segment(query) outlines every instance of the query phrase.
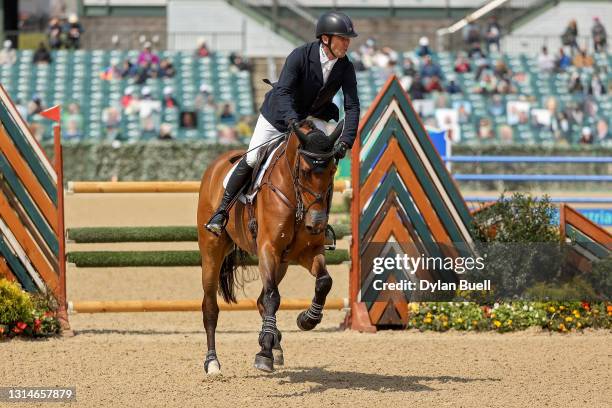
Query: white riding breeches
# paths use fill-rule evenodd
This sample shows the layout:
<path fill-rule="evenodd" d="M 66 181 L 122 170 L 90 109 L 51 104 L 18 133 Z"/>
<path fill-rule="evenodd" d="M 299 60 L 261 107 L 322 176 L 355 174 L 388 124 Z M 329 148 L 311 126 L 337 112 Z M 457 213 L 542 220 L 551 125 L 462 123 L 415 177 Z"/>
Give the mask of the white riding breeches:
<path fill-rule="evenodd" d="M 246 162 L 250 167 L 254 167 L 256 163 L 259 150 L 259 148 L 253 149 L 259 146 L 275 137 L 276 137 L 283 133 L 279 131 L 273 126 L 260 114 L 257 121 L 252 137 L 249 144 L 248 150 L 254 149 L 246 154 Z M 326 127 L 327 123 L 321 119 L 313 118 L 308 118 L 313 121 L 316 127 L 327 134 Z"/>

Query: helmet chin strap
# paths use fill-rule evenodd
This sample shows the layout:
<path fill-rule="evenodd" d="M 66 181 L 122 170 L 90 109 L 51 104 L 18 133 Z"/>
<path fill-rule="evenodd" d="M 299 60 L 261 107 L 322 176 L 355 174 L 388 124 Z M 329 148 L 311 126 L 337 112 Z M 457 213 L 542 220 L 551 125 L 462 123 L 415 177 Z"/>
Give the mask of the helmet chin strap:
<path fill-rule="evenodd" d="M 324 42 L 322 36 L 321 39 L 321 43 L 327 47 L 329 51 L 334 57 L 334 58 L 338 58 L 333 51 L 331 45 L 333 35 L 328 35 L 328 39 L 329 37 L 328 43 L 326 43 Z"/>

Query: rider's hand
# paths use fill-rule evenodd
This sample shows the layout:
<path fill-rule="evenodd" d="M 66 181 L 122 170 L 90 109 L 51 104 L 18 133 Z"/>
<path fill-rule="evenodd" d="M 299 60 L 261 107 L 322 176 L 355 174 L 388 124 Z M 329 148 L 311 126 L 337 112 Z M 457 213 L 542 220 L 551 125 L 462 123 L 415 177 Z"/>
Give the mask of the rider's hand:
<path fill-rule="evenodd" d="M 298 121 L 296 119 L 292 118 L 287 121 L 288 127 L 291 130 L 293 130 L 298 127 Z"/>
<path fill-rule="evenodd" d="M 345 142 L 339 141 L 334 147 L 334 154 L 335 158 L 339 160 L 345 157 L 346 153 L 346 152 L 349 148 L 349 147 Z"/>

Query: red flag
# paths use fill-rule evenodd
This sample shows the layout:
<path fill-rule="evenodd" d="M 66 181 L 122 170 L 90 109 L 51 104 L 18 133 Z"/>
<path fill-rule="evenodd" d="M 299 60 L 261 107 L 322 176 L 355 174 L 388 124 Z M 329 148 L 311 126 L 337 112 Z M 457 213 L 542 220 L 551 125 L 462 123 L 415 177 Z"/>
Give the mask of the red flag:
<path fill-rule="evenodd" d="M 60 121 L 60 117 L 61 111 L 60 105 L 56 105 L 40 113 L 41 115 L 42 116 L 53 121 L 58 122 Z"/>

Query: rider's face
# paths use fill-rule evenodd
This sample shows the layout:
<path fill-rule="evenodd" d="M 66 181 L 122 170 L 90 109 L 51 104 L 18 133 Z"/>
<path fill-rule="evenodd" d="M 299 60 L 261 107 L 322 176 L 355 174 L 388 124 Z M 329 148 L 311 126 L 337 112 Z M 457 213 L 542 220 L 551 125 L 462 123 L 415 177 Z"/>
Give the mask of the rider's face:
<path fill-rule="evenodd" d="M 334 55 L 338 58 L 343 58 L 347 54 L 349 46 L 350 46 L 351 38 L 339 36 L 334 34 L 331 38 L 331 49 Z M 328 40 L 328 37 L 323 39 Z M 327 40 L 326 43 L 327 45 Z"/>

